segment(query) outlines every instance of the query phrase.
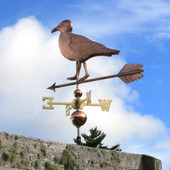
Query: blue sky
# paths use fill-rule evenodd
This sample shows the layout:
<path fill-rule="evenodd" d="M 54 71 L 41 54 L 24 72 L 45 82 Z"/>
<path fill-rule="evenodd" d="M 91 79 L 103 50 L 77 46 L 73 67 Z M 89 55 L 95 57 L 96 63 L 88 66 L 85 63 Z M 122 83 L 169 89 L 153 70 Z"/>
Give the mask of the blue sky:
<path fill-rule="evenodd" d="M 111 0 L 105 1 L 97 0 L 91 1 L 87 0 L 82 1 L 50 0 L 46 1 L 18 0 L 0 0 L 0 77 L 1 81 L 0 90 L 0 112 L 1 116 L 0 125 L 0 130 L 6 132 L 69 143 L 73 143 L 72 138 L 76 137 L 76 129 L 72 126 L 68 117 L 65 117 L 65 108 L 62 106 L 56 106 L 54 111 L 42 110 L 41 96 L 54 96 L 57 101 L 68 101 L 72 100 L 73 96 L 74 87 L 59 89 L 55 94 L 45 89 L 54 82 L 60 83 L 69 82 L 65 79 L 75 73 L 75 63 L 66 60 L 61 54 L 58 47 L 58 39 L 59 33 L 51 34 L 51 29 L 58 25 L 63 19 L 70 19 L 73 23 L 73 32 L 82 35 L 99 42 L 111 48 L 121 50 L 120 56 L 113 56 L 112 58 L 100 57 L 93 58 L 87 62 L 88 67 L 91 78 L 97 76 L 116 73 L 120 70 L 125 63 L 140 63 L 144 64 L 144 78 L 139 81 L 126 85 L 118 79 L 109 80 L 80 86 L 84 93 L 92 89 L 92 99 L 94 102 L 99 98 L 111 98 L 113 101 L 110 113 L 101 112 L 99 108 L 87 108 L 85 111 L 88 117 L 88 121 L 81 129 L 82 132 L 88 132 L 89 128 L 97 126 L 107 133 L 107 138 L 104 143 L 110 145 L 120 143 L 124 151 L 130 152 L 150 154 L 162 160 L 164 169 L 170 168 L 170 106 L 169 102 L 170 90 L 169 91 L 170 83 L 169 77 L 170 67 L 170 61 L 169 57 L 170 51 L 170 2 L 166 0 L 144 0 L 140 1 L 134 0 L 129 1 L 123 0 L 119 1 Z M 97 121 L 95 116 L 100 117 Z"/>

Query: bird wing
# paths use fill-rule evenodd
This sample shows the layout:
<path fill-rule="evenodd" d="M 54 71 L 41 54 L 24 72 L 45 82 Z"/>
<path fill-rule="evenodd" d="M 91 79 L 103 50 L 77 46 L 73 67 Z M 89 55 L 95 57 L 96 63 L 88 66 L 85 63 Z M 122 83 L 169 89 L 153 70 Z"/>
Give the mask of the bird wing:
<path fill-rule="evenodd" d="M 92 41 L 89 39 L 83 36 L 74 34 L 71 34 L 70 39 L 70 48 L 76 52 L 80 54 L 81 59 L 79 60 L 85 60 L 94 56 L 101 55 L 102 55 L 103 52 L 106 51 L 107 48 L 103 45 L 96 42 Z"/>

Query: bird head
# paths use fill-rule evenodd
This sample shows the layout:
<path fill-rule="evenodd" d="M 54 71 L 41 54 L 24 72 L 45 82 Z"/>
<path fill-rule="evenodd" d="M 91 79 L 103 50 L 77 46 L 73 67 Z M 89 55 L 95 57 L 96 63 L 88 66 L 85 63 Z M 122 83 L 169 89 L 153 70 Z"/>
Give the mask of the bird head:
<path fill-rule="evenodd" d="M 53 29 L 52 29 L 51 33 L 54 33 L 56 31 L 60 31 L 64 33 L 71 32 L 72 32 L 73 26 L 71 21 L 69 20 L 65 20 L 61 22 L 58 26 Z"/>

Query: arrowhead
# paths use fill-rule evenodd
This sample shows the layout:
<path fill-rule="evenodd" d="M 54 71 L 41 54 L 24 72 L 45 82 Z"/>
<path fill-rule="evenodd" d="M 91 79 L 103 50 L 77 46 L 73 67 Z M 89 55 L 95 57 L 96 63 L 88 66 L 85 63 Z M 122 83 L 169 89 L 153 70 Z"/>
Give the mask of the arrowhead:
<path fill-rule="evenodd" d="M 48 89 L 53 90 L 55 93 L 55 89 L 56 83 L 53 84 L 53 85 L 47 88 Z"/>

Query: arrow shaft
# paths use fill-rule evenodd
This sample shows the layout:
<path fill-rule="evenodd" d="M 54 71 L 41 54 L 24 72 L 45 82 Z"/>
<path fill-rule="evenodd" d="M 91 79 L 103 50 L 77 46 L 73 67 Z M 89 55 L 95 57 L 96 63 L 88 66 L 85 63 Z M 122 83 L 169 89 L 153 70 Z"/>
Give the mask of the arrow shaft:
<path fill-rule="evenodd" d="M 58 85 L 57 85 L 53 88 L 59 88 L 73 85 L 78 84 L 88 83 L 89 82 L 102 80 L 112 78 L 119 77 L 128 76 L 136 74 L 143 72 L 143 70 L 136 70 L 132 71 L 121 73 L 116 74 L 102 77 L 90 79 L 82 81 L 80 81 L 69 83 Z"/>

